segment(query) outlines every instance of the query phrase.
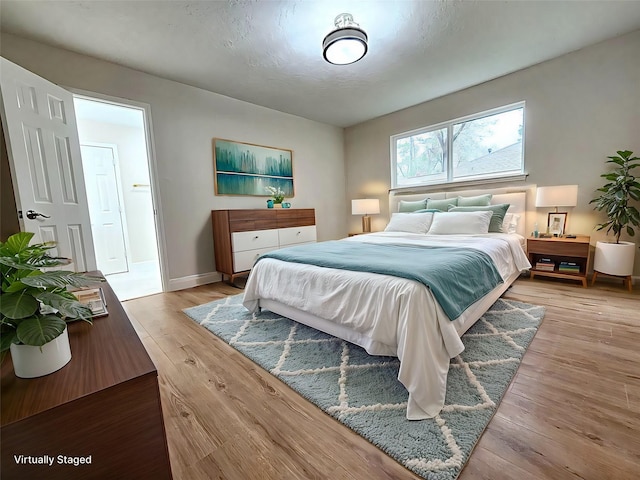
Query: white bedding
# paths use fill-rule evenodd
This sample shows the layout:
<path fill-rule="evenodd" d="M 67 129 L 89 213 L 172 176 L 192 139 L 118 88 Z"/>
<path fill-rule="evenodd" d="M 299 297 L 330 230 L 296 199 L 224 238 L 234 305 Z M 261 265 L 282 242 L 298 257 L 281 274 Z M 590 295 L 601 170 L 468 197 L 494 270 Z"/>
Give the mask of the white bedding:
<path fill-rule="evenodd" d="M 347 332 L 353 331 L 361 341 L 356 342 L 373 355 L 396 355 L 401 363 L 398 379 L 409 391 L 407 418 L 413 420 L 431 418 L 440 412 L 444 404 L 449 360 L 462 352 L 464 348 L 454 323 L 445 315 L 428 288 L 415 281 L 379 274 L 341 270 L 287 262 L 267 258 L 256 263 L 245 286 L 244 306 L 254 313 L 261 305 L 261 300 L 274 301 L 287 307 L 292 312 L 296 311 L 340 325 L 339 331 L 346 331 L 342 338 L 352 341 Z M 511 281 L 517 273 L 531 267 L 521 246 L 522 236 L 515 234 L 450 235 L 431 235 L 390 232 L 381 232 L 351 237 L 343 240 L 352 242 L 401 243 L 474 248 L 487 253 L 493 260 L 499 273 L 505 281 Z M 305 323 L 304 319 L 292 318 Z M 471 323 L 475 322 L 482 312 Z"/>

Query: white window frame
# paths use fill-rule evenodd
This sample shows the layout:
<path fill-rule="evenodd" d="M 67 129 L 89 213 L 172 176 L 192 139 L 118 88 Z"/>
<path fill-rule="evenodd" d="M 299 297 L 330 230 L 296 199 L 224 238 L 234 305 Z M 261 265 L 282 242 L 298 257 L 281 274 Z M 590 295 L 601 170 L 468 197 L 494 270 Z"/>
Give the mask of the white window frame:
<path fill-rule="evenodd" d="M 390 138 L 391 180 L 391 191 L 413 190 L 423 187 L 461 185 L 479 185 L 491 183 L 524 180 L 527 176 L 525 169 L 525 154 L 524 150 L 525 140 L 525 101 L 511 104 L 432 125 L 393 135 Z M 519 172 L 496 172 L 485 175 L 478 175 L 453 179 L 453 164 L 451 157 L 453 150 L 453 126 L 460 123 L 519 109 L 523 108 L 522 155 L 521 168 Z M 447 146 L 448 158 L 446 158 L 446 181 L 427 182 L 413 185 L 406 185 L 398 186 L 397 181 L 397 141 L 405 138 L 447 128 Z"/>

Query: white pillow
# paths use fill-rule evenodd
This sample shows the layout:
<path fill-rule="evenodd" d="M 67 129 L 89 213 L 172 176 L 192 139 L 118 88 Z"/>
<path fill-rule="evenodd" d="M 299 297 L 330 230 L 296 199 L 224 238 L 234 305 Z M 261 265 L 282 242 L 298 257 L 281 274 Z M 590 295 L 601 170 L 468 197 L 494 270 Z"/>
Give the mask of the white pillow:
<path fill-rule="evenodd" d="M 488 233 L 490 221 L 493 214 L 493 211 L 475 211 L 473 212 L 436 212 L 429 230 L 428 234 L 433 235 L 460 234 L 479 234 Z"/>
<path fill-rule="evenodd" d="M 517 228 L 520 217 L 520 215 L 511 213 L 506 213 L 504 219 L 502 226 L 502 233 L 517 233 Z"/>
<path fill-rule="evenodd" d="M 393 213 L 389 222 L 384 231 L 397 232 L 417 233 L 424 234 L 429 230 L 434 214 L 433 212 L 426 212 L 422 213 Z"/>

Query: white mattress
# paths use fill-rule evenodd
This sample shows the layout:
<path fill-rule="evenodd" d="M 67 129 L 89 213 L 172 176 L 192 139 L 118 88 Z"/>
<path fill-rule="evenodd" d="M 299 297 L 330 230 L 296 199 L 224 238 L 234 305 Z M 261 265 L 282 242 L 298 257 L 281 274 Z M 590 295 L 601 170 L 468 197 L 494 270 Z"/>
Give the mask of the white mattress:
<path fill-rule="evenodd" d="M 251 272 L 245 288 L 244 305 L 251 311 L 266 308 L 359 345 L 373 355 L 393 355 L 400 359 L 401 364 L 398 378 L 409 391 L 407 419 L 431 418 L 439 412 L 444 404 L 449 359 L 461 353 L 465 349 L 459 337 L 489 308 L 521 271 L 531 267 L 521 247 L 522 236 L 515 234 L 454 235 L 443 236 L 412 234 L 393 232 L 381 232 L 347 238 L 343 241 L 459 246 L 478 249 L 488 254 L 493 260 L 505 283 L 474 304 L 457 319 L 452 321 L 446 316 L 428 288 L 417 282 L 401 278 L 364 272 L 346 271 L 269 259 L 260 260 Z"/>

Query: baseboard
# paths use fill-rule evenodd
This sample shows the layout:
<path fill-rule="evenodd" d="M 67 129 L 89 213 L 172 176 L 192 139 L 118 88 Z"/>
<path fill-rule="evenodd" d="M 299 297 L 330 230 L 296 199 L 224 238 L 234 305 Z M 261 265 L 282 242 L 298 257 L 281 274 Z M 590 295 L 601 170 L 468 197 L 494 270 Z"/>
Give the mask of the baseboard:
<path fill-rule="evenodd" d="M 220 273 L 216 272 L 209 272 L 209 273 L 193 275 L 169 280 L 168 285 L 168 291 L 174 291 L 181 290 L 207 284 L 221 281 L 222 277 Z"/>

